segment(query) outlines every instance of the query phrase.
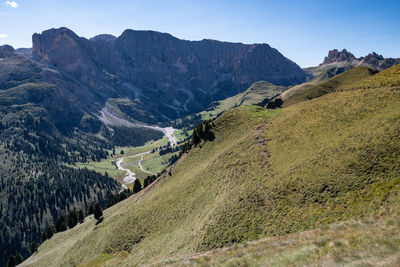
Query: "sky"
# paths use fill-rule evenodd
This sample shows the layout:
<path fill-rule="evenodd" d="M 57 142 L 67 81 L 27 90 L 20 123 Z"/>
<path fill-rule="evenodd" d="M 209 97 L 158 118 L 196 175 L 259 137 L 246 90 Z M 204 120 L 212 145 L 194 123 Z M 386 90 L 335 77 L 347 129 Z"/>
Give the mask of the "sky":
<path fill-rule="evenodd" d="M 125 29 L 144 30 L 152 30 L 169 33 L 179 38 L 189 40 L 213 39 L 224 41 L 248 43 L 267 43 L 278 50 L 284 55 L 302 67 L 316 66 L 322 62 L 329 50 L 345 48 L 357 57 L 364 56 L 373 51 L 386 57 L 400 57 L 400 0 L 337 0 L 333 1 L 319 0 L 277 0 L 273 1 L 265 0 L 170 0 L 166 1 L 156 0 L 31 0 L 0 0 L 0 45 L 9 44 L 15 48 L 24 47 L 31 47 L 31 37 L 33 33 L 39 33 L 49 28 L 67 27 L 79 35 L 88 38 L 104 33 L 112 34 L 118 37 Z"/>

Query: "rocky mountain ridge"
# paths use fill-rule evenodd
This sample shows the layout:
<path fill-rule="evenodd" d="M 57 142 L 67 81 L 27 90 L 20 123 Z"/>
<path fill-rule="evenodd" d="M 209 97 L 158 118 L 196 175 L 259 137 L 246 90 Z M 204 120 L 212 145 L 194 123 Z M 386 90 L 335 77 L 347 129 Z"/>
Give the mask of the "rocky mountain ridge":
<path fill-rule="evenodd" d="M 381 71 L 400 63 L 400 58 L 385 58 L 381 55 L 374 52 L 371 53 L 366 56 L 358 58 L 353 54 L 345 49 L 341 51 L 337 49 L 333 49 L 328 52 L 328 56 L 324 58 L 324 61 L 320 65 L 316 67 L 306 68 L 306 70 L 316 76 L 329 69 L 334 67 L 348 69 L 359 66 L 365 66 L 374 70 Z"/>
<path fill-rule="evenodd" d="M 182 114 L 199 111 L 215 100 L 223 99 L 243 91 L 256 81 L 263 80 L 279 85 L 288 85 L 302 83 L 306 78 L 305 73 L 300 67 L 266 44 L 257 44 L 247 45 L 239 43 L 230 43 L 211 40 L 189 41 L 178 39 L 169 34 L 151 31 L 142 31 L 126 30 L 118 37 L 107 35 L 100 35 L 88 40 L 78 36 L 68 28 L 60 28 L 33 35 L 33 59 L 48 64 L 70 75 L 84 85 L 95 89 L 103 99 L 128 99 L 124 107 L 118 106 L 119 109 L 131 110 L 130 119 L 140 120 L 140 110 L 150 110 L 154 118 L 147 121 L 158 121 L 177 117 Z"/>

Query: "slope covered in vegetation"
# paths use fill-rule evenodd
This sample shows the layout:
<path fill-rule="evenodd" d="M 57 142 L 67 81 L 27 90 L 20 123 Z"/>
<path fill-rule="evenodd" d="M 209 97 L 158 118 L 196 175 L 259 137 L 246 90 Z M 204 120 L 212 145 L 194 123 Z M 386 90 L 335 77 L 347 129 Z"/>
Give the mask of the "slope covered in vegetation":
<path fill-rule="evenodd" d="M 269 110 L 253 106 L 244 106 L 228 111 L 215 121 L 215 141 L 202 143 L 183 156 L 172 169 L 150 186 L 136 195 L 106 210 L 103 222 L 97 225 L 92 218 L 71 230 L 56 235 L 41 246 L 38 252 L 25 262 L 24 266 L 69 265 L 131 265 L 158 262 L 164 258 L 178 257 L 183 254 L 204 251 L 271 236 L 279 236 L 317 228 L 334 223 L 367 216 L 393 218 L 399 215 L 400 187 L 400 97 L 398 88 L 394 86 L 376 88 L 335 91 L 311 101 L 306 101 L 283 109 Z M 390 69 L 375 77 L 397 78 L 398 72 Z M 318 250 L 310 249 L 310 255 L 317 257 Z M 393 244 L 397 246 L 396 232 L 388 230 L 396 239 Z M 371 249 L 370 253 L 379 253 L 379 249 Z M 352 256 L 351 247 L 347 254 Z"/>
<path fill-rule="evenodd" d="M 346 86 L 353 83 L 365 79 L 377 72 L 366 67 L 361 66 L 348 70 L 333 77 L 327 80 L 323 81 L 319 80 L 318 77 L 311 82 L 296 86 L 290 89 L 283 94 L 284 106 L 286 107 L 303 101 L 312 99 L 317 98 L 323 95 L 334 91 L 335 90 L 339 90 Z"/>

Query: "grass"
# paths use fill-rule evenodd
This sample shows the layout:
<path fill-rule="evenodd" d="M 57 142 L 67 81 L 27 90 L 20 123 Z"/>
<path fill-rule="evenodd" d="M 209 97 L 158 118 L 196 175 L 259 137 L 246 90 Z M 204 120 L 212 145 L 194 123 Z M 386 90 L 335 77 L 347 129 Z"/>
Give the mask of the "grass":
<path fill-rule="evenodd" d="M 245 105 L 251 105 L 260 103 L 264 100 L 268 98 L 272 98 L 280 93 L 286 89 L 285 87 L 281 86 L 277 86 L 272 84 L 265 81 L 260 81 L 255 83 L 244 92 L 220 101 L 218 101 L 214 104 L 212 108 L 199 113 L 204 121 L 213 118 L 214 118 L 223 112 L 238 106 Z"/>
<path fill-rule="evenodd" d="M 234 266 L 239 265 L 255 265 L 262 263 L 278 266 L 310 264 L 321 265 L 337 265 L 351 263 L 373 265 L 386 257 L 387 262 L 398 263 L 400 180 L 400 95 L 395 87 L 335 91 L 312 100 L 299 103 L 284 109 L 268 110 L 252 106 L 243 106 L 226 112 L 216 120 L 214 130 L 216 138 L 213 142 L 203 143 L 183 156 L 171 170 L 171 175 L 167 174 L 140 193 L 106 210 L 103 222 L 97 226 L 90 220 L 47 241 L 39 248 L 39 252 L 24 263 L 31 266 L 93 264 L 99 260 L 105 265 L 141 265 L 193 255 L 201 255 L 210 250 L 205 257 L 195 257 L 194 263 Z M 244 244 L 234 246 L 231 254 L 219 256 L 219 248 L 232 246 L 239 243 Z M 247 245 L 249 251 L 240 249 L 250 241 L 259 242 L 260 246 Z M 350 223 L 355 219 L 361 219 L 362 223 Z M 390 78 L 397 73 L 387 74 Z M 377 218 L 383 218 L 382 224 Z"/>
<path fill-rule="evenodd" d="M 193 266 L 309 266 L 336 266 L 340 265 L 359 266 L 374 266 L 378 265 L 393 266 L 400 264 L 400 217 L 385 217 L 377 219 L 372 219 L 367 223 L 360 221 L 349 221 L 338 224 L 331 224 L 319 229 L 281 236 L 263 239 L 234 246 L 200 253 L 189 254 L 163 260 L 151 266 L 180 266 L 184 265 Z"/>
<path fill-rule="evenodd" d="M 151 172 L 155 174 L 159 173 L 163 170 L 169 165 L 168 161 L 172 156 L 177 155 L 179 154 L 179 150 L 178 152 L 170 153 L 161 156 L 160 157 L 158 152 L 157 151 L 156 155 L 152 155 L 152 154 L 144 156 L 144 160 L 142 162 L 142 167 L 147 171 Z"/>
<path fill-rule="evenodd" d="M 151 141 L 147 142 L 144 146 L 136 147 L 117 147 L 115 151 L 116 151 L 116 155 L 100 161 L 98 162 L 78 163 L 72 167 L 81 168 L 86 168 L 97 171 L 103 174 L 107 172 L 109 176 L 115 179 L 122 184 L 123 183 L 123 179 L 126 175 L 126 171 L 118 170 L 112 162 L 118 161 L 118 158 L 131 156 L 148 151 L 158 147 L 166 145 L 168 143 L 168 139 L 165 137 L 155 141 Z M 131 170 L 136 173 L 137 177 L 143 182 L 143 181 L 149 174 L 141 171 L 138 165 L 138 161 L 140 160 L 140 157 L 133 158 L 127 158 L 122 162 L 123 167 L 127 167 Z M 121 154 L 121 151 L 124 151 L 124 154 Z M 109 151 L 110 155 L 113 151 Z"/>
<path fill-rule="evenodd" d="M 330 93 L 336 90 L 339 90 L 353 83 L 364 79 L 369 77 L 376 72 L 366 67 L 361 66 L 351 69 L 320 83 L 318 78 L 311 82 L 301 85 L 297 86 L 297 88 L 290 89 L 291 92 L 286 92 L 283 97 L 284 101 L 284 108 L 294 104 L 319 97 L 328 93 Z"/>

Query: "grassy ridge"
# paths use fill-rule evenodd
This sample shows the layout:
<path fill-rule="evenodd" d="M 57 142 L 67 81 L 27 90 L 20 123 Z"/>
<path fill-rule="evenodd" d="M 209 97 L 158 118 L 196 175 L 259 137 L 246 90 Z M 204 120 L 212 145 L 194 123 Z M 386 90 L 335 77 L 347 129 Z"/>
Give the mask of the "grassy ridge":
<path fill-rule="evenodd" d="M 202 120 L 206 120 L 215 117 L 225 111 L 241 105 L 251 105 L 261 103 L 265 99 L 274 97 L 286 89 L 282 86 L 277 86 L 272 84 L 265 81 L 260 81 L 255 83 L 245 91 L 236 95 L 220 101 L 218 101 L 210 108 L 200 113 Z"/>
<path fill-rule="evenodd" d="M 295 91 L 291 94 L 286 93 L 286 95 L 284 98 L 284 108 L 294 104 L 307 100 L 313 99 L 342 88 L 350 84 L 364 79 L 376 73 L 377 72 L 365 67 L 361 66 L 349 70 L 333 77 L 323 82 L 319 82 L 316 80 L 309 84 L 300 85 L 299 89 Z"/>
<path fill-rule="evenodd" d="M 395 87 L 386 88 L 362 89 L 339 91 L 283 109 L 267 110 L 252 106 L 239 107 L 223 114 L 216 122 L 215 133 L 216 139 L 193 149 L 174 166 L 171 176 L 165 175 L 151 187 L 105 211 L 105 220 L 96 227 L 92 219 L 44 243 L 39 249 L 39 253 L 30 258 L 25 264 L 38 266 L 87 264 L 91 266 L 102 265 L 131 265 L 149 263 L 184 254 L 207 250 L 270 236 L 277 236 L 316 228 L 335 222 L 366 216 L 391 217 L 399 214 L 400 188 L 400 96 Z M 317 257 L 319 249 L 313 245 L 304 247 L 307 257 Z M 380 74 L 391 77 L 399 75 L 391 69 Z M 377 248 L 370 253 L 380 253 Z"/>

